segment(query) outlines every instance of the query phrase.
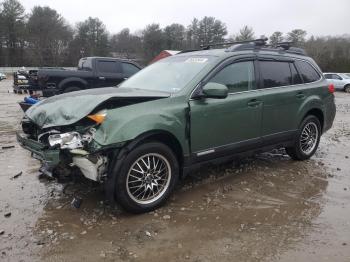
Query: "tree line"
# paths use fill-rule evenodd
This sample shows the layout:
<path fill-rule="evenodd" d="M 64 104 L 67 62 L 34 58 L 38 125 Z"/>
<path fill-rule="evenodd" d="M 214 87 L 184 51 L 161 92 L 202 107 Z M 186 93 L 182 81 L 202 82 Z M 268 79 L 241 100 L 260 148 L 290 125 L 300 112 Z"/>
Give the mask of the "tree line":
<path fill-rule="evenodd" d="M 267 36 L 256 36 L 253 29 L 248 26 L 244 26 L 235 34 L 229 35 L 225 23 L 214 17 L 194 18 L 188 26 L 176 23 L 161 28 L 159 24 L 149 24 L 142 30 L 132 32 L 126 28 L 115 34 L 111 34 L 100 19 L 91 17 L 73 26 L 68 23 L 64 17 L 55 10 L 49 7 L 35 6 L 30 13 L 26 12 L 19 0 L 6 0 L 0 3 L 0 66 L 75 66 L 79 58 L 86 56 L 112 56 L 133 59 L 145 65 L 163 49 L 176 50 L 197 49 L 202 45 L 215 42 L 250 40 Z M 279 42 L 288 41 L 294 42 L 294 45 L 305 48 L 308 54 L 315 59 L 324 71 L 350 72 L 350 36 L 313 36 L 307 37 L 307 32 L 301 29 L 296 29 L 286 33 L 275 32 L 269 36 L 269 44 L 274 45 Z"/>

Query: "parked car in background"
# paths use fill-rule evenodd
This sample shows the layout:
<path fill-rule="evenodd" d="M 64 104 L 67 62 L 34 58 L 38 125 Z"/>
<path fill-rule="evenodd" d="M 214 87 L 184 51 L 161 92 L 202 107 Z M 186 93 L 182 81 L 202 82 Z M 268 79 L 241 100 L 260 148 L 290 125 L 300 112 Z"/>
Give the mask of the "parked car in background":
<path fill-rule="evenodd" d="M 58 94 L 87 89 L 96 88 L 115 86 L 139 71 L 142 68 L 137 64 L 129 60 L 104 57 L 88 57 L 80 59 L 77 70 L 70 70 L 58 68 L 40 69 L 34 74 L 29 77 L 29 90 L 34 91 L 41 91 L 45 97 L 52 96 Z"/>
<path fill-rule="evenodd" d="M 7 78 L 6 75 L 6 74 L 0 72 L 0 81 Z"/>
<path fill-rule="evenodd" d="M 325 78 L 326 78 L 329 83 L 333 84 L 336 89 L 339 90 L 346 91 L 344 92 L 350 93 L 350 75 L 345 73 L 324 73 Z"/>
<path fill-rule="evenodd" d="M 22 93 L 27 90 L 28 86 L 28 73 L 27 71 L 19 70 L 13 74 L 13 89 L 14 93 Z"/>
<path fill-rule="evenodd" d="M 54 174 L 58 167 L 78 168 L 86 178 L 105 184 L 109 200 L 116 200 L 128 211 L 138 213 L 153 210 L 163 204 L 173 191 L 177 182 L 192 170 L 204 164 L 230 160 L 235 154 L 264 151 L 284 147 L 293 160 L 306 160 L 313 156 L 318 147 L 321 135 L 331 128 L 335 116 L 334 87 L 328 84 L 316 63 L 301 50 L 284 45 L 274 48 L 267 46 L 265 38 L 247 43 L 235 44 L 226 49 L 209 49 L 180 53 L 161 60 L 147 67 L 120 85 L 116 87 L 87 90 L 56 96 L 37 103 L 28 109 L 22 122 L 23 133 L 17 133 L 17 139 L 22 146 L 32 152 L 32 156 L 42 161 L 41 171 L 49 175 Z"/>

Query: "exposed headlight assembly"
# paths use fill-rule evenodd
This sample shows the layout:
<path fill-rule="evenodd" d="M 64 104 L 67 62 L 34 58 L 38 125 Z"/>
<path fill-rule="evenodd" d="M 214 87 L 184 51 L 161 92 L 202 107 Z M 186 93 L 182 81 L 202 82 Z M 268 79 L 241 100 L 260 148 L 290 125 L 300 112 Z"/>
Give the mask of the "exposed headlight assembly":
<path fill-rule="evenodd" d="M 83 146 L 81 137 L 79 133 L 77 132 L 67 132 L 69 133 L 58 134 L 54 134 L 49 136 L 48 139 L 50 146 L 60 145 L 60 148 L 63 149 L 71 149 L 82 148 Z"/>

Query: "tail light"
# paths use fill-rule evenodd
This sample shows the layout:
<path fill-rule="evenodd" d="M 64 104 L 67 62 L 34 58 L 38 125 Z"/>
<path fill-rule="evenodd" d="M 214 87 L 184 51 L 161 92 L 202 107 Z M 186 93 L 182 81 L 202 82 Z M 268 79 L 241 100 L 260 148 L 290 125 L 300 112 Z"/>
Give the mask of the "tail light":
<path fill-rule="evenodd" d="M 328 89 L 330 93 L 334 93 L 335 92 L 335 88 L 333 84 L 330 84 L 328 87 Z"/>

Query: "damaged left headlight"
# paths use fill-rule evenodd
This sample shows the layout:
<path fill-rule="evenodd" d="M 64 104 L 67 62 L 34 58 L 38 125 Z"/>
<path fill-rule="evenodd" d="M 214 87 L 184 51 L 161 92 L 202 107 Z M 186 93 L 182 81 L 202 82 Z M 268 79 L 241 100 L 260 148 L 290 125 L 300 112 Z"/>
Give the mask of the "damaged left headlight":
<path fill-rule="evenodd" d="M 51 147 L 55 146 L 56 145 L 60 145 L 60 148 L 63 149 L 71 149 L 82 148 L 83 146 L 81 135 L 77 132 L 69 132 L 67 133 L 59 134 L 55 134 L 51 135 L 48 137 L 48 141 Z"/>

